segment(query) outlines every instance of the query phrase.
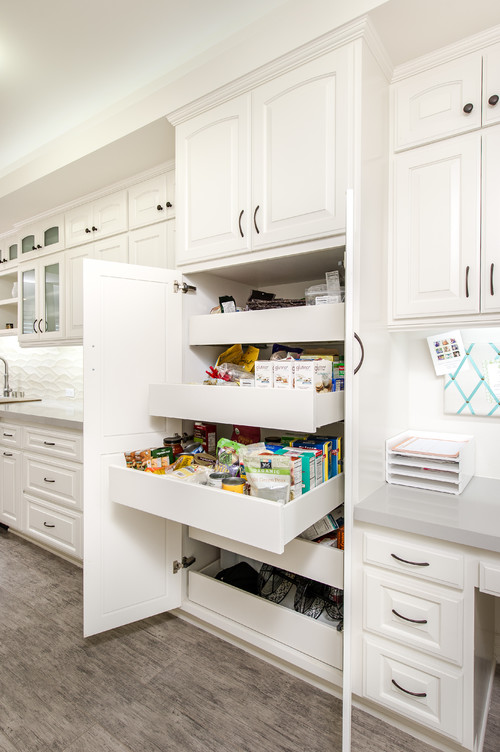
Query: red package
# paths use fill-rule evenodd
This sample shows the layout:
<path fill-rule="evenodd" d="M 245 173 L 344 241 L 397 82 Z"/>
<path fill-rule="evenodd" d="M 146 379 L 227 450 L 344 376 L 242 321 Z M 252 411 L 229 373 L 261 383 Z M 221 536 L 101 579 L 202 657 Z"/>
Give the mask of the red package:
<path fill-rule="evenodd" d="M 252 444 L 260 442 L 260 427 L 250 426 L 234 425 L 231 440 L 246 445 Z"/>

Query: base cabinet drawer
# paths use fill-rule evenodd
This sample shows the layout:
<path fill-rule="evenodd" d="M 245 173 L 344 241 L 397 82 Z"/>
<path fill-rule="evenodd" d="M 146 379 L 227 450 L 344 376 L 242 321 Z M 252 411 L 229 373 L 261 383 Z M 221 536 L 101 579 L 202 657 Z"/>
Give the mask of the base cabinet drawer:
<path fill-rule="evenodd" d="M 395 640 L 416 649 L 429 653 L 462 666 L 463 654 L 464 609 L 462 595 L 451 590 L 443 591 L 426 584 L 424 588 L 418 588 L 418 584 L 407 578 L 392 576 L 380 576 L 377 572 L 370 571 L 365 572 L 363 589 L 363 612 L 364 628 L 388 639 Z"/>
<path fill-rule="evenodd" d="M 421 661 L 416 654 L 390 647 L 365 637 L 363 646 L 364 652 L 363 692 L 365 697 L 430 728 L 461 742 L 463 735 L 463 674 L 452 667 L 428 657 Z"/>
<path fill-rule="evenodd" d="M 0 442 L 3 446 L 20 448 L 22 443 L 22 427 L 19 425 L 14 425 L 2 423 L 0 425 Z"/>
<path fill-rule="evenodd" d="M 24 490 L 37 496 L 41 495 L 48 500 L 75 509 L 82 509 L 82 465 L 74 463 L 51 462 L 45 459 L 29 455 L 24 455 L 24 471 L 23 476 Z"/>
<path fill-rule="evenodd" d="M 499 561 L 494 563 L 483 561 L 481 561 L 479 565 L 479 588 L 481 592 L 488 593 L 497 597 L 500 597 L 500 559 Z"/>
<path fill-rule="evenodd" d="M 73 461 L 82 461 L 83 457 L 83 439 L 82 434 L 58 432 L 50 429 L 25 427 L 24 429 L 23 446 L 25 450 L 41 453 L 45 455 Z"/>
<path fill-rule="evenodd" d="M 43 502 L 25 495 L 26 513 L 26 533 L 46 544 L 76 558 L 82 558 L 82 517 L 81 513 L 61 509 L 47 502 Z"/>

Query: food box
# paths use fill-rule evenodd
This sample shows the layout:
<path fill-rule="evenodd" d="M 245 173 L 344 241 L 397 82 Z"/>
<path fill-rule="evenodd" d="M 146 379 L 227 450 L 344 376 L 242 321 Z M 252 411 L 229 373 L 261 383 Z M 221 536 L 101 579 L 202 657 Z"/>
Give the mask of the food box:
<path fill-rule="evenodd" d="M 274 365 L 273 361 L 256 361 L 254 365 L 255 385 L 256 388 L 273 388 L 274 384 L 274 371 L 273 367 Z"/>

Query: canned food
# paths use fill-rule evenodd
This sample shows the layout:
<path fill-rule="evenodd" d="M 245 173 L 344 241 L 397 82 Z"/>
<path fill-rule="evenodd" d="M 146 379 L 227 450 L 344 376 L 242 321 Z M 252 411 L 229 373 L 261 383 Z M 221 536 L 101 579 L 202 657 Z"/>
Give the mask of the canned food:
<path fill-rule="evenodd" d="M 174 456 L 178 455 L 184 451 L 181 442 L 181 437 L 177 434 L 172 437 L 167 437 L 163 439 L 163 445 L 167 447 L 171 447 L 173 451 Z"/>
<path fill-rule="evenodd" d="M 222 490 L 232 491 L 238 493 L 244 493 L 245 483 L 244 479 L 237 477 L 230 477 L 222 480 Z"/>
<path fill-rule="evenodd" d="M 222 488 L 222 484 L 223 480 L 232 478 L 229 473 L 216 472 L 210 474 L 209 474 L 207 482 L 208 487 L 209 486 L 218 488 Z"/>

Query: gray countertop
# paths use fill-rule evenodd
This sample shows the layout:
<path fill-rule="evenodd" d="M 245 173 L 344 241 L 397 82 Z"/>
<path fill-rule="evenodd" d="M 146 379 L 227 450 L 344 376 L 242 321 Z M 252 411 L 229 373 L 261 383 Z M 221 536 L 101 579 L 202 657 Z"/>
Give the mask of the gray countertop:
<path fill-rule="evenodd" d="M 0 420 L 6 422 L 33 424 L 40 423 L 49 424 L 63 428 L 83 430 L 83 403 L 72 400 L 47 401 L 42 399 L 41 401 L 0 404 Z"/>
<path fill-rule="evenodd" d="M 474 477 L 461 494 L 456 495 L 391 484 L 386 484 L 354 507 L 354 520 L 360 521 L 491 551 L 500 552 L 500 480 L 478 477 Z"/>

